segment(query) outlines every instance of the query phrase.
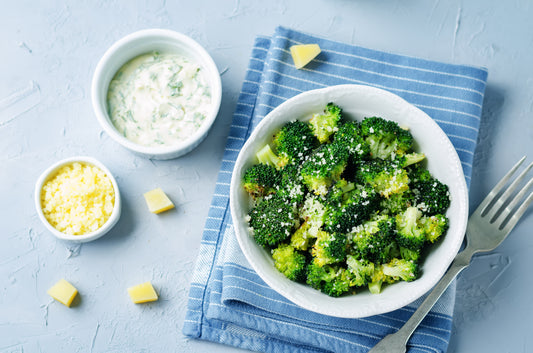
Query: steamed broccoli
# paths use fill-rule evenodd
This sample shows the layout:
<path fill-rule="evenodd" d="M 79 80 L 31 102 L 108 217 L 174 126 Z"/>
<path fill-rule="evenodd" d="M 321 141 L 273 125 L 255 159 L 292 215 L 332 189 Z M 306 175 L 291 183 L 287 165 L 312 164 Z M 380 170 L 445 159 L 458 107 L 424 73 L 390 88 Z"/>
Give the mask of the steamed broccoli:
<path fill-rule="evenodd" d="M 292 246 L 287 244 L 282 244 L 272 251 L 272 256 L 276 268 L 288 278 L 291 280 L 300 282 L 306 280 L 307 263 L 307 259 L 304 254 L 299 252 Z"/>
<path fill-rule="evenodd" d="M 247 169 L 243 177 L 243 187 L 250 195 L 254 199 L 276 192 L 275 186 L 280 182 L 280 176 L 275 168 L 270 165 L 264 164 L 256 164 Z"/>
<path fill-rule="evenodd" d="M 397 229 L 397 241 L 400 246 L 416 252 L 420 250 L 427 241 L 433 243 L 439 239 L 448 229 L 448 221 L 447 217 L 441 214 L 430 216 L 426 216 L 416 207 L 408 207 L 404 213 L 396 215 Z M 404 258 L 409 258 L 413 259 L 413 255 L 405 255 Z"/>
<path fill-rule="evenodd" d="M 330 264 L 340 262 L 346 260 L 346 235 L 338 233 L 329 233 L 322 230 L 318 232 L 316 241 L 311 249 L 311 253 L 313 257 L 313 260 L 317 265 L 322 266 L 326 264 Z"/>
<path fill-rule="evenodd" d="M 300 167 L 298 164 L 290 163 L 281 168 L 278 172 L 280 176 L 278 185 L 277 186 L 278 191 L 277 193 L 287 199 L 294 203 L 298 204 L 302 203 L 307 192 L 306 187 L 300 174 Z"/>
<path fill-rule="evenodd" d="M 418 249 L 414 250 L 403 247 L 399 247 L 400 257 L 403 259 L 418 262 L 421 256 L 421 249 Z"/>
<path fill-rule="evenodd" d="M 277 155 L 280 159 L 279 165 L 283 166 L 289 163 L 295 163 L 300 164 L 303 159 L 317 147 L 319 143 L 312 130 L 310 124 L 300 121 L 293 121 L 286 124 L 274 135 L 273 142 Z"/>
<path fill-rule="evenodd" d="M 369 291 L 373 294 L 378 294 L 381 292 L 383 283 L 390 283 L 391 279 L 386 276 L 383 271 L 383 265 L 376 265 L 374 268 L 374 272 L 373 272 L 369 282 L 368 285 Z"/>
<path fill-rule="evenodd" d="M 431 174 L 428 169 L 424 168 L 421 164 L 414 164 L 407 167 L 408 175 L 412 183 L 416 183 L 420 182 L 429 181 L 433 178 Z"/>
<path fill-rule="evenodd" d="M 383 213 L 386 213 L 391 215 L 395 215 L 404 211 L 409 207 L 414 205 L 414 197 L 410 189 L 409 189 L 401 193 L 390 194 L 388 198 L 382 198 L 380 201 L 380 207 Z"/>
<path fill-rule="evenodd" d="M 389 263 L 383 264 L 382 268 L 385 275 L 389 277 L 395 281 L 400 280 L 407 281 L 413 281 L 418 277 L 419 269 L 417 262 L 401 259 L 393 258 Z"/>
<path fill-rule="evenodd" d="M 317 265 L 313 260 L 307 265 L 307 274 L 306 283 L 315 289 L 323 291 L 322 290 L 325 282 L 330 281 L 335 277 L 335 271 L 330 271 L 334 268 L 328 265 L 322 266 Z"/>
<path fill-rule="evenodd" d="M 362 181 L 371 185 L 383 196 L 387 198 L 394 194 L 402 193 L 409 190 L 409 179 L 407 170 L 402 168 L 393 161 L 378 159 L 369 161 L 365 161 L 360 164 L 359 177 Z"/>
<path fill-rule="evenodd" d="M 349 197 L 351 192 L 357 187 L 353 182 L 349 182 L 345 179 L 341 179 L 335 183 L 328 191 L 326 198 L 326 202 L 332 204 L 337 204 L 346 202 Z"/>
<path fill-rule="evenodd" d="M 356 292 L 352 289 L 354 285 L 353 282 L 353 277 L 349 270 L 343 267 L 340 267 L 334 272 L 335 276 L 329 281 L 325 282 L 323 286 L 322 291 L 326 294 L 333 297 L 338 297 L 349 292 L 355 293 Z"/>
<path fill-rule="evenodd" d="M 423 224 L 421 223 L 422 213 L 417 207 L 409 207 L 403 213 L 396 215 L 397 235 L 397 243 L 402 247 L 413 250 L 418 250 L 422 248 L 425 242 L 426 238 Z"/>
<path fill-rule="evenodd" d="M 328 103 L 324 109 L 323 113 L 319 114 L 314 114 L 309 123 L 311 124 L 314 135 L 316 136 L 320 143 L 325 143 L 329 141 L 331 135 L 338 130 L 338 126 L 342 119 L 342 109 L 333 103 Z"/>
<path fill-rule="evenodd" d="M 421 222 L 424 228 L 424 233 L 426 237 L 426 240 L 432 243 L 436 242 L 447 230 L 449 226 L 448 218 L 441 214 L 430 216 L 422 216 Z"/>
<path fill-rule="evenodd" d="M 282 242 L 291 236 L 293 229 L 298 225 L 298 218 L 296 208 L 285 199 L 275 194 L 264 197 L 249 213 L 249 224 L 256 242 L 263 247 L 275 247 Z"/>
<path fill-rule="evenodd" d="M 301 171 L 301 175 L 305 184 L 317 195 L 326 195 L 329 187 L 334 183 L 339 180 L 347 164 L 348 158 L 348 153 L 346 149 L 334 144 L 324 144 L 315 150 L 302 165 Z"/>
<path fill-rule="evenodd" d="M 284 125 L 256 154 L 259 163 L 245 171 L 242 182 L 244 189 L 251 195 L 251 209 L 247 219 L 251 232 L 257 243 L 270 251 L 277 269 L 291 280 L 304 282 L 328 295 L 337 297 L 366 286 L 372 294 L 381 292 L 383 284 L 416 280 L 425 247 L 441 239 L 448 229 L 448 220 L 444 214 L 450 203 L 449 188 L 431 175 L 423 162 L 425 154 L 413 151 L 413 137 L 408 130 L 400 128 L 398 124 L 378 117 L 365 118 L 361 123 L 344 120 L 340 107 L 330 102 L 321 113 L 314 115 L 310 122 L 293 121 Z"/>
<path fill-rule="evenodd" d="M 396 223 L 395 218 L 385 215 L 377 215 L 370 220 L 353 229 L 349 236 L 351 244 L 351 250 L 353 254 L 362 259 L 378 264 L 384 263 L 388 261 L 397 254 L 398 249 L 395 240 Z"/>
<path fill-rule="evenodd" d="M 303 222 L 297 230 L 292 234 L 290 239 L 290 243 L 295 249 L 303 251 L 307 251 L 311 241 L 312 240 L 317 237 L 311 233 L 311 224 L 307 222 Z"/>
<path fill-rule="evenodd" d="M 384 119 L 380 117 L 367 117 L 361 123 L 361 132 L 369 146 L 371 158 L 391 159 L 398 155 L 403 155 L 412 149 L 413 139 L 411 133 L 407 130 L 403 129 L 395 122 Z"/>
<path fill-rule="evenodd" d="M 449 190 L 447 185 L 432 177 L 428 180 L 421 180 L 413 183 L 412 187 L 415 201 L 425 215 L 429 215 L 444 214 L 450 205 L 450 201 Z"/>
<path fill-rule="evenodd" d="M 395 159 L 398 164 L 403 168 L 405 168 L 412 165 L 420 162 L 424 160 L 425 158 L 425 154 L 416 152 L 412 152 L 399 156 L 398 155 Z"/>
<path fill-rule="evenodd" d="M 340 125 L 338 130 L 334 136 L 334 143 L 339 144 L 347 148 L 350 154 L 351 155 L 359 159 L 367 156 L 370 152 L 369 145 L 365 141 L 361 133 L 360 124 L 351 120 Z"/>
<path fill-rule="evenodd" d="M 407 281 L 413 281 L 418 277 L 419 271 L 418 263 L 412 261 L 394 258 L 390 262 L 375 267 L 373 274 L 368 285 L 369 291 L 373 294 L 378 294 L 381 292 L 383 284 L 386 283 L 390 284 L 400 280 Z"/>
<path fill-rule="evenodd" d="M 308 266 L 306 283 L 310 285 L 311 287 L 321 291 L 328 295 L 335 297 L 338 297 L 350 291 L 354 285 L 353 280 L 353 276 L 348 269 L 337 265 L 328 265 L 320 266 L 312 261 Z"/>
<path fill-rule="evenodd" d="M 346 262 L 348 270 L 352 273 L 353 277 L 352 284 L 359 287 L 367 285 L 371 280 L 374 273 L 375 264 L 367 260 L 361 260 L 351 255 L 348 254 Z"/>
<path fill-rule="evenodd" d="M 278 157 L 272 150 L 269 144 L 267 144 L 261 148 L 256 154 L 257 160 L 258 158 L 259 163 L 264 164 L 265 164 L 278 168 L 280 163 L 280 159 Z"/>
<path fill-rule="evenodd" d="M 417 164 L 407 167 L 409 178 L 411 182 L 410 187 L 413 193 L 415 203 L 422 211 L 426 215 L 446 214 L 445 213 L 451 202 L 449 192 L 448 186 L 432 176 L 428 170 Z"/>
<path fill-rule="evenodd" d="M 350 192 L 347 200 L 342 203 L 330 203 L 326 205 L 326 216 L 324 222 L 324 230 L 331 232 L 337 232 L 346 233 L 352 230 L 352 228 L 369 219 L 379 206 L 379 195 L 371 188 L 363 186 L 359 186 L 359 187 Z"/>
<path fill-rule="evenodd" d="M 300 216 L 305 222 L 309 224 L 309 228 L 308 233 L 316 238 L 319 230 L 324 225 L 324 221 L 326 218 L 326 206 L 319 200 L 318 196 L 312 194 L 308 194 L 300 211 Z"/>

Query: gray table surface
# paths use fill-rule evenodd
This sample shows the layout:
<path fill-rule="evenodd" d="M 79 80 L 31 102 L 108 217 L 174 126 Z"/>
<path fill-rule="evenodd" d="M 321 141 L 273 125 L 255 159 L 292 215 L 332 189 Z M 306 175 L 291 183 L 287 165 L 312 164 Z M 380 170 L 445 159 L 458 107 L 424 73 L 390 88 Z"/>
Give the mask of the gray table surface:
<path fill-rule="evenodd" d="M 478 147 L 476 151 L 470 197 L 472 210 L 506 170 L 524 154 L 533 155 L 533 25 L 533 3 L 529 0 L 497 1 L 346 0 L 242 1 L 237 0 L 155 1 L 22 1 L 4 2 L 0 14 L 0 211 L 0 352 L 235 352 L 235 348 L 186 338 L 181 334 L 189 283 L 232 116 L 255 35 L 272 33 L 278 24 L 341 41 L 386 51 L 442 61 L 488 67 L 489 75 Z M 155 27 L 172 29 L 190 35 L 209 51 L 222 73 L 223 99 L 220 113 L 207 139 L 189 155 L 170 161 L 156 161 L 139 158 L 117 145 L 99 127 L 90 104 L 90 81 L 98 59 L 114 41 L 136 30 Z M 531 253 L 533 249 L 532 210 L 509 237 L 495 252 L 478 257 L 459 278 L 450 352 L 533 352 Z M 90 155 L 102 161 L 116 175 L 124 202 L 122 217 L 116 227 L 104 238 L 81 246 L 60 242 L 47 232 L 37 218 L 33 202 L 33 188 L 38 175 L 56 160 L 76 155 Z M 81 292 L 81 304 L 71 310 L 52 300 L 45 291 L 60 278 L 68 278 Z M 130 301 L 125 288 L 150 279 L 162 297 L 156 306 L 135 306 Z M 177 209 L 158 216 L 148 213 L 142 194 L 156 187 L 162 187 L 176 203 Z"/>

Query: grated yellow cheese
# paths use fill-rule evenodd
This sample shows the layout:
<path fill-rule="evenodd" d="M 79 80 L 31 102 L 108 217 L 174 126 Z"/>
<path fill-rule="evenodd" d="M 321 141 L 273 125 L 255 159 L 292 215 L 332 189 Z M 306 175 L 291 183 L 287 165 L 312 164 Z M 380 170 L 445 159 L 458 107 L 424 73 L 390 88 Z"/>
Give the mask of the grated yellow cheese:
<path fill-rule="evenodd" d="M 98 230 L 109 218 L 113 210 L 115 199 L 115 193 L 110 178 L 99 168 L 89 164 L 74 162 L 59 169 L 56 174 L 45 183 L 41 192 L 41 203 L 44 216 L 53 227 L 64 233 L 72 235 L 80 235 L 89 233 Z"/>

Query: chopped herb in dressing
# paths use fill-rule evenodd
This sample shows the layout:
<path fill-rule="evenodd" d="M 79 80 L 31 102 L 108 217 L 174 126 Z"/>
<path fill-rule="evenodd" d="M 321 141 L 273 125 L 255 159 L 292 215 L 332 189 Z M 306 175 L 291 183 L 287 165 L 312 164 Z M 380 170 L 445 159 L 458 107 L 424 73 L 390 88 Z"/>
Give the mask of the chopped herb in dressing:
<path fill-rule="evenodd" d="M 199 65 L 178 54 L 153 52 L 139 56 L 124 65 L 117 73 L 110 84 L 107 97 L 109 114 L 114 125 L 125 137 L 138 144 L 148 146 L 172 145 L 185 140 L 194 134 L 203 123 L 211 108 L 211 100 L 210 87 L 204 77 L 202 69 Z"/>

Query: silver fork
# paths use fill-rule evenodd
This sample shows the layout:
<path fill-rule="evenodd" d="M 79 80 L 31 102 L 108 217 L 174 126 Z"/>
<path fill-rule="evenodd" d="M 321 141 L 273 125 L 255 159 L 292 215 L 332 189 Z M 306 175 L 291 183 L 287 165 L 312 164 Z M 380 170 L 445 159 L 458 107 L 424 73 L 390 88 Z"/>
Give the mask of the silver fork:
<path fill-rule="evenodd" d="M 463 251 L 457 254 L 454 260 L 445 274 L 411 317 L 397 332 L 386 336 L 367 353 L 406 353 L 406 344 L 413 332 L 434 305 L 451 282 L 462 270 L 468 266 L 473 255 L 479 252 L 486 252 L 494 250 L 507 236 L 517 223 L 533 200 L 533 192 L 518 206 L 520 202 L 533 184 L 533 178 L 511 199 L 513 193 L 522 180 L 526 177 L 527 172 L 533 167 L 533 162 L 513 181 L 505 191 L 502 190 L 527 157 L 523 156 L 500 181 L 491 191 L 469 218 L 466 232 L 467 244 Z"/>

